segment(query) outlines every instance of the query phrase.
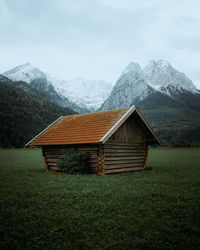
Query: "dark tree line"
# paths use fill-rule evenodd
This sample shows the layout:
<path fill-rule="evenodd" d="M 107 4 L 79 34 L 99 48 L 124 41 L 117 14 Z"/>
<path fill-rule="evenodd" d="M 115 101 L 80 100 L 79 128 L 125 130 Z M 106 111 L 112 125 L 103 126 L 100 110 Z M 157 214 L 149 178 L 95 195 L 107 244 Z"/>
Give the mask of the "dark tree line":
<path fill-rule="evenodd" d="M 16 87 L 11 84 L 5 82 L 0 82 L 0 147 L 22 147 L 31 139 L 60 116 L 64 115 L 75 114 L 72 110 L 58 106 L 35 95 L 24 91 Z"/>

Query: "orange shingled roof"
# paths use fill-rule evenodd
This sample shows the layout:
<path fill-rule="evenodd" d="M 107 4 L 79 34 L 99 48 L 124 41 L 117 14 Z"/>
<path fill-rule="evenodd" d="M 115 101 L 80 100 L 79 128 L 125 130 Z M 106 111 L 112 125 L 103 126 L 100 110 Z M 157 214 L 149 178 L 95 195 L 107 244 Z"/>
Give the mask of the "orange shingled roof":
<path fill-rule="evenodd" d="M 43 132 L 37 136 L 25 146 L 42 145 L 56 145 L 75 144 L 96 143 L 100 142 L 102 138 L 120 119 L 122 117 L 126 114 L 129 108 L 125 108 L 121 109 L 114 110 L 108 111 L 85 114 L 66 116 L 61 117 L 60 119 Z"/>

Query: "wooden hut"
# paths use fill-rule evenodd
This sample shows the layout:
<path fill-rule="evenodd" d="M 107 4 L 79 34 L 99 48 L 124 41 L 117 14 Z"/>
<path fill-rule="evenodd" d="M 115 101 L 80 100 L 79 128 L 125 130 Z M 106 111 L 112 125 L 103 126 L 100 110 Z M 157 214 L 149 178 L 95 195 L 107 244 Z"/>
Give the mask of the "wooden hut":
<path fill-rule="evenodd" d="M 148 154 L 148 145 L 153 144 L 160 144 L 160 141 L 152 129 L 142 115 L 136 106 L 114 110 L 85 114 L 80 114 L 67 116 L 63 116 L 59 118 L 24 146 L 42 146 L 42 151 L 47 171 L 53 172 L 57 172 L 56 162 L 61 155 L 68 151 L 78 151 L 82 153 L 90 152 L 91 156 L 90 163 L 91 173 L 100 174 L 108 174 L 140 170 L 144 169 Z"/>

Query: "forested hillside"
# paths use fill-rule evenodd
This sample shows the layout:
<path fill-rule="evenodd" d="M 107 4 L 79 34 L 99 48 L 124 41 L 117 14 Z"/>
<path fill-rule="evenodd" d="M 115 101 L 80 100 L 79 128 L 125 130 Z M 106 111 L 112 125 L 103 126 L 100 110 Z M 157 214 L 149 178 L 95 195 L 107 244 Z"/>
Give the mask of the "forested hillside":
<path fill-rule="evenodd" d="M 153 128 L 162 141 L 163 145 L 180 146 L 200 146 L 200 94 L 192 94 L 189 92 L 182 93 L 182 95 L 175 98 L 171 98 L 161 93 L 157 92 L 150 95 L 144 100 L 138 104 L 139 109 Z"/>
<path fill-rule="evenodd" d="M 23 90 L 16 87 L 11 84 L 5 79 L 1 79 L 0 86 L 0 143 L 0 147 L 22 147 L 31 139 L 45 128 L 60 116 L 74 114 L 75 112 L 67 108 L 63 108 L 39 97 L 36 92 L 28 93 Z"/>

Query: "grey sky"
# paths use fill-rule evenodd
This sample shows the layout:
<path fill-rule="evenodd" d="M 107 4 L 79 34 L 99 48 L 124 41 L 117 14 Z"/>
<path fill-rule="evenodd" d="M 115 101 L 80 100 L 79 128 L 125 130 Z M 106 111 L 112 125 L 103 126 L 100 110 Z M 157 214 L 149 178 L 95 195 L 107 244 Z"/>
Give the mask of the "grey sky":
<path fill-rule="evenodd" d="M 17 65 L 27 62 L 58 78 L 67 80 L 79 77 L 87 79 L 101 79 L 114 83 L 129 62 L 134 61 L 144 66 L 152 59 L 166 59 L 177 69 L 187 74 L 200 89 L 200 0 L 194 0 L 82 0 L 0 0 L 0 73 Z"/>

